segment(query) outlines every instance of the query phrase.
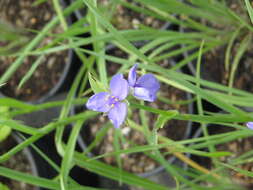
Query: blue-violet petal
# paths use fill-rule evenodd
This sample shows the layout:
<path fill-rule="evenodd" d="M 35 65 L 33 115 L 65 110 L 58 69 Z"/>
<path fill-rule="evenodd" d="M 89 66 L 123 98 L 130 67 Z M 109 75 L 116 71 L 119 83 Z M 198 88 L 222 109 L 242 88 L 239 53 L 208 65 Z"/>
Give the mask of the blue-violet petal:
<path fill-rule="evenodd" d="M 134 87 L 135 84 L 137 79 L 137 75 L 136 70 L 138 66 L 136 63 L 130 70 L 128 76 L 128 80 L 129 86 Z"/>
<path fill-rule="evenodd" d="M 110 82 L 110 87 L 111 95 L 115 96 L 116 97 L 120 99 L 118 100 L 122 100 L 126 98 L 128 94 L 129 90 L 129 86 L 127 81 L 123 78 L 123 74 L 117 74 L 113 76 Z"/>
<path fill-rule="evenodd" d="M 154 76 L 155 75 L 150 74 L 146 74 L 142 76 L 137 80 L 137 81 L 135 86 L 137 87 L 141 87 L 146 89 L 151 92 L 155 93 L 159 90 L 160 86 L 159 82 L 158 81 Z"/>
<path fill-rule="evenodd" d="M 133 95 L 138 99 L 151 102 L 154 102 L 156 98 L 156 93 L 153 92 L 145 88 L 140 87 L 136 87 L 135 86 Z"/>
<path fill-rule="evenodd" d="M 246 124 L 249 129 L 253 130 L 253 122 L 247 122 Z"/>
<path fill-rule="evenodd" d="M 106 92 L 102 92 L 95 94 L 89 98 L 86 104 L 86 107 L 91 110 L 101 112 L 108 112 L 110 110 L 110 106 L 108 101 L 110 96 L 110 94 Z"/>
<path fill-rule="evenodd" d="M 109 112 L 108 116 L 111 121 L 116 128 L 118 128 L 122 125 L 126 118 L 127 114 L 127 107 L 126 103 L 122 102 L 118 102 Z"/>

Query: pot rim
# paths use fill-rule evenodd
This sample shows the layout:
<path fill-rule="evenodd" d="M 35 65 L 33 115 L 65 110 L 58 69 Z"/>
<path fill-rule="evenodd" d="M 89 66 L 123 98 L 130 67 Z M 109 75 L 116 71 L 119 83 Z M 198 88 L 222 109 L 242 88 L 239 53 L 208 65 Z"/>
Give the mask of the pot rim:
<path fill-rule="evenodd" d="M 68 58 L 65 64 L 63 71 L 62 70 L 61 75 L 59 78 L 57 83 L 46 93 L 42 95 L 42 96 L 35 100 L 31 101 L 24 101 L 31 104 L 37 104 L 45 102 L 47 99 L 51 97 L 57 93 L 64 83 L 64 82 L 68 75 L 71 68 L 72 62 L 74 57 L 74 53 L 72 49 L 68 49 L 67 58 Z M 11 97 L 6 95 L 2 92 L 0 90 L 0 98 L 4 98 L 7 97 L 16 99 L 16 97 Z M 70 16 L 68 16 L 67 18 L 67 22 L 70 26 L 72 23 Z M 62 7 L 66 7 L 66 2 L 65 4 L 64 0 L 60 0 L 60 3 L 64 6 Z"/>
<path fill-rule="evenodd" d="M 33 155 L 32 154 L 31 150 L 27 147 L 26 147 L 20 151 L 24 154 L 28 161 L 30 165 L 32 174 L 35 176 L 39 176 L 38 171 L 38 166 L 37 168 L 36 163 Z M 18 144 L 22 143 L 24 141 L 20 138 L 22 137 L 19 137 L 18 133 L 14 132 L 12 132 L 10 136 L 14 141 Z M 40 190 L 40 187 L 39 187 L 35 185 L 33 185 L 36 190 Z"/>

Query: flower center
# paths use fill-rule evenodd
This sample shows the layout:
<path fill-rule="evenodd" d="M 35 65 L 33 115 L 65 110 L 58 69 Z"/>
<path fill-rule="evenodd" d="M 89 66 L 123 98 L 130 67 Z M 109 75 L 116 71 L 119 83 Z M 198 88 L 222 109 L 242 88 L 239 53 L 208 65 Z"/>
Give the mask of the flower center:
<path fill-rule="evenodd" d="M 119 102 L 119 98 L 118 98 L 114 96 L 109 96 L 108 99 L 108 103 L 111 108 L 113 108 L 115 105 L 116 104 Z"/>

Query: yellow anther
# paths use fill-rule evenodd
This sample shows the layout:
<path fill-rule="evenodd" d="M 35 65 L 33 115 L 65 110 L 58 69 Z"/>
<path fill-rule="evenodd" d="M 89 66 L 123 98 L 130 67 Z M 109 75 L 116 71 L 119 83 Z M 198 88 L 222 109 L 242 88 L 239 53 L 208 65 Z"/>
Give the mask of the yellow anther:
<path fill-rule="evenodd" d="M 113 104 L 111 104 L 111 108 L 112 108 L 116 105 Z"/>

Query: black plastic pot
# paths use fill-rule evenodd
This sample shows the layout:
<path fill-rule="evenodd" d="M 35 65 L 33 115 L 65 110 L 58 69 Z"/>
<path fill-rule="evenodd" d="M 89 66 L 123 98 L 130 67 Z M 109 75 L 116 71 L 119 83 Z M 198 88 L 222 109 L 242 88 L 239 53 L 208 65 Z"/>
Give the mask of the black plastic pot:
<path fill-rule="evenodd" d="M 14 118 L 19 119 L 27 125 L 32 126 L 36 128 L 41 128 L 39 127 L 44 126 L 58 118 L 60 114 L 61 107 L 54 107 L 34 112 L 27 114 L 21 115 Z M 56 164 L 60 167 L 62 158 L 57 152 L 55 145 L 54 136 L 56 135 L 52 132 L 44 136 L 34 143 L 42 152 L 46 155 Z M 38 169 L 38 176 L 49 179 L 53 179 L 58 173 L 36 150 L 32 149 L 31 151 L 33 156 L 35 159 L 35 164 Z M 80 184 L 88 186 L 96 187 L 98 180 L 98 176 L 76 166 L 70 171 L 70 176 Z M 66 99 L 67 95 L 66 93 L 62 93 L 55 96 L 51 97 L 45 102 L 56 101 L 61 101 Z M 69 136 L 70 132 L 69 133 L 70 126 L 66 126 L 66 130 L 64 132 L 64 139 L 66 142 Z M 47 190 L 42 188 L 41 190 Z"/>
<path fill-rule="evenodd" d="M 135 174 L 137 175 L 148 179 L 162 185 L 169 187 L 175 187 L 176 185 L 173 177 L 167 172 L 166 172 L 164 167 L 162 166 L 158 166 L 158 167 L 148 172 Z M 121 185 L 117 182 L 102 176 L 99 176 L 98 181 L 99 187 L 104 188 L 114 189 L 123 190 L 129 190 L 136 189 L 128 185 Z M 173 156 L 168 159 L 168 163 L 172 164 L 170 165 L 175 165 L 184 169 L 185 170 L 187 170 L 188 166 L 188 165 L 182 162 L 175 157 Z M 78 144 L 82 150 L 84 152 L 87 148 L 87 144 L 86 144 L 81 136 L 79 136 L 78 139 Z M 188 129 L 184 135 L 184 139 L 190 138 L 191 136 L 191 123 L 188 124 Z M 93 157 L 93 153 L 89 153 L 89 156 Z M 190 157 L 190 154 L 186 154 L 187 157 Z M 84 126 L 82 127 L 86 128 L 89 126 Z"/>
<path fill-rule="evenodd" d="M 34 157 L 30 149 L 30 148 L 26 147 L 28 148 L 24 148 L 20 153 L 17 153 L 17 155 L 21 153 L 22 153 L 24 157 L 25 157 L 28 162 L 27 165 L 28 163 L 27 167 L 29 167 L 31 171 L 31 175 L 36 176 L 38 176 L 39 170 L 38 166 L 37 165 Z M 21 139 L 17 133 L 13 132 L 12 132 L 10 136 L 6 137 L 8 138 L 4 140 L 6 141 L 8 140 L 13 141 L 14 141 L 15 145 L 16 145 L 20 144 L 23 140 Z M 34 186 L 34 189 L 39 190 L 41 189 L 39 188 Z M 21 161 L 18 158 L 17 162 Z M 18 169 L 16 168 L 8 168 L 11 169 Z M 11 189 L 14 190 L 20 190 L 18 189 Z M 14 157 L 9 158 L 12 159 L 14 159 Z M 24 164 L 24 162 L 21 163 Z M 22 186 L 21 184 L 20 186 Z"/>
<path fill-rule="evenodd" d="M 59 80 L 55 86 L 47 93 L 42 97 L 34 102 L 35 103 L 40 103 L 44 102 L 49 99 L 49 98 L 54 96 L 56 94 L 66 90 L 71 84 L 73 80 L 73 73 L 72 71 L 76 69 L 73 67 L 73 63 L 75 59 L 75 56 L 73 50 L 68 50 L 68 60 L 66 64 Z"/>
<path fill-rule="evenodd" d="M 45 93 L 35 100 L 27 101 L 29 103 L 35 103 L 35 104 L 44 102 L 45 101 L 57 93 L 61 92 L 68 89 L 72 82 L 73 80 L 74 74 L 73 70 L 74 71 L 78 70 L 79 64 L 74 64 L 72 63 L 77 61 L 77 60 L 76 56 L 71 48 L 67 52 L 67 56 L 66 54 L 67 59 L 63 69 L 62 70 L 61 75 L 55 85 Z M 0 92 L 0 97 L 6 97 L 7 95 L 2 92 Z M 70 25 L 72 22 L 72 21 L 70 17 L 69 18 L 68 16 L 67 21 Z M 66 1 L 61 0 L 61 4 L 64 6 L 62 7 L 66 7 L 65 2 Z M 15 98 L 15 95 L 11 96 L 11 97 Z M 52 75 L 54 74 L 53 72 Z M 0 89 L 1 91 L 1 87 Z"/>

